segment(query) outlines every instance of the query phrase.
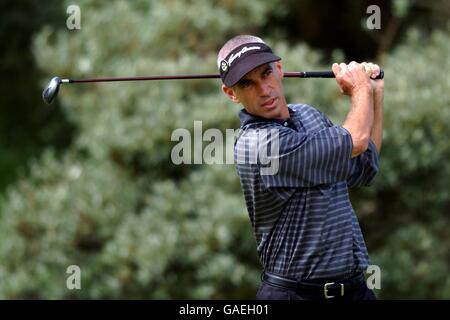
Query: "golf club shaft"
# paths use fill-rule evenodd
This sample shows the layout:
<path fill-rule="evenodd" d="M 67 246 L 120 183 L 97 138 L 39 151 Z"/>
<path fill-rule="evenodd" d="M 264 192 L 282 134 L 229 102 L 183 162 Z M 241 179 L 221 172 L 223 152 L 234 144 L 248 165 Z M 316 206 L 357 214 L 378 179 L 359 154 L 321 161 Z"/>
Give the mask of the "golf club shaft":
<path fill-rule="evenodd" d="M 220 78 L 220 74 L 191 74 L 193 75 L 153 76 L 146 76 L 124 77 L 107 77 L 99 78 L 77 79 L 62 79 L 61 82 L 64 83 L 82 83 L 103 82 L 126 81 L 158 80 L 171 80 L 194 79 L 207 79 Z M 333 72 L 329 71 L 308 71 L 304 72 L 285 72 L 283 77 L 290 78 L 334 78 L 335 76 Z M 381 69 L 380 75 L 375 79 L 381 79 L 384 77 L 384 73 Z"/>
<path fill-rule="evenodd" d="M 220 74 L 193 74 L 189 75 L 174 75 L 152 76 L 115 77 L 90 78 L 86 79 L 62 79 L 56 76 L 51 79 L 42 94 L 43 99 L 45 103 L 49 104 L 54 100 L 58 93 L 61 84 L 68 83 L 88 83 L 103 82 L 126 81 L 156 80 L 171 80 L 194 79 L 215 79 L 220 78 Z M 289 78 L 335 78 L 334 73 L 330 71 L 308 71 L 304 72 L 288 72 L 284 73 L 284 77 Z M 380 70 L 380 74 L 374 79 L 384 79 L 384 74 L 383 70 Z"/>

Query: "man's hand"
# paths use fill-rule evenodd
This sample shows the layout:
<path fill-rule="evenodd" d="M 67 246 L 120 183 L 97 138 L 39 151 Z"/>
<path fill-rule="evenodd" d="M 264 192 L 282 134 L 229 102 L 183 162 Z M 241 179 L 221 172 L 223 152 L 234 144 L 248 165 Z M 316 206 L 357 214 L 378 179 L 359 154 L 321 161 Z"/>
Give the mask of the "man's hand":
<path fill-rule="evenodd" d="M 370 72 L 367 72 L 365 67 L 361 64 L 359 64 L 353 61 L 349 64 L 341 63 L 340 64 L 334 63 L 332 66 L 332 70 L 335 74 L 336 80 L 340 88 L 342 93 L 347 95 L 352 96 L 361 89 L 367 90 L 368 88 L 373 89 L 372 81 L 369 77 L 369 73 L 375 73 L 375 71 L 372 71 L 372 67 L 367 64 L 367 69 Z M 376 78 L 376 75 L 372 76 Z M 379 74 L 379 67 L 378 72 Z"/>
<path fill-rule="evenodd" d="M 371 79 L 370 80 L 371 85 L 374 94 L 382 94 L 384 91 L 384 79 L 381 79 L 373 80 L 379 75 L 380 71 L 380 67 L 376 64 L 374 64 L 370 62 L 362 62 L 361 64 L 364 68 L 367 74 Z"/>
<path fill-rule="evenodd" d="M 378 153 L 380 152 L 382 143 L 383 131 L 383 125 L 384 93 L 384 79 L 372 80 L 379 74 L 380 70 L 379 66 L 375 64 L 363 62 L 361 64 L 371 79 L 370 81 L 373 92 L 374 110 L 374 119 L 371 134 L 371 138 L 375 145 Z"/>
<path fill-rule="evenodd" d="M 351 96 L 352 103 L 351 108 L 342 126 L 349 132 L 353 143 L 352 154 L 352 158 L 364 152 L 368 147 L 373 123 L 374 109 L 373 89 L 370 78 L 363 65 L 353 61 L 349 64 L 342 63 L 340 64 L 334 63 L 332 69 L 336 77 L 336 81 L 340 88 L 342 93 Z"/>
<path fill-rule="evenodd" d="M 353 61 L 347 65 L 343 63 L 338 64 L 334 62 L 332 69 L 342 93 L 351 96 L 352 100 L 352 107 L 343 125 L 350 133 L 352 137 L 353 145 L 352 156 L 356 156 L 367 149 L 369 137 L 373 142 L 378 152 L 380 151 L 382 142 L 384 85 L 384 79 L 374 79 L 380 74 L 380 67 L 376 64 L 364 62 L 360 64 Z"/>

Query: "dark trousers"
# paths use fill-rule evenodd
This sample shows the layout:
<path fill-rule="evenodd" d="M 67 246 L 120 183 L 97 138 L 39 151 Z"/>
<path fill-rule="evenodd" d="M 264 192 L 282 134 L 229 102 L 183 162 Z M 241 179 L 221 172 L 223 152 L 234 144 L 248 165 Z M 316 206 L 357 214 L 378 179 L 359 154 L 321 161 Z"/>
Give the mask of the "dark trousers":
<path fill-rule="evenodd" d="M 302 293 L 297 290 L 293 289 L 276 287 L 272 285 L 263 282 L 260 286 L 255 299 L 262 300 L 326 300 L 324 296 L 320 294 Z M 361 282 L 361 284 L 357 286 L 357 288 L 351 292 L 345 294 L 342 297 L 338 296 L 333 298 L 327 300 L 376 300 L 376 297 L 372 290 L 368 289 L 365 282 Z"/>

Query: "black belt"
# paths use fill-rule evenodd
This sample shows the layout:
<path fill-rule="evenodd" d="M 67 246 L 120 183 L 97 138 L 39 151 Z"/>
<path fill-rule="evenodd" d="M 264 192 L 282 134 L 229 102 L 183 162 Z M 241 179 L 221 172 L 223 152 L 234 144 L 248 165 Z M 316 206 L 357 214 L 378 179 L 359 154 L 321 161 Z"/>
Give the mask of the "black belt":
<path fill-rule="evenodd" d="M 365 279 L 363 272 L 356 273 L 348 278 L 343 280 L 327 281 L 321 280 L 299 281 L 287 278 L 275 274 L 264 272 L 261 277 L 262 281 L 273 286 L 289 289 L 293 289 L 299 293 L 312 294 L 310 295 L 321 296 L 327 299 L 342 296 L 346 293 L 351 293 L 363 283 Z"/>

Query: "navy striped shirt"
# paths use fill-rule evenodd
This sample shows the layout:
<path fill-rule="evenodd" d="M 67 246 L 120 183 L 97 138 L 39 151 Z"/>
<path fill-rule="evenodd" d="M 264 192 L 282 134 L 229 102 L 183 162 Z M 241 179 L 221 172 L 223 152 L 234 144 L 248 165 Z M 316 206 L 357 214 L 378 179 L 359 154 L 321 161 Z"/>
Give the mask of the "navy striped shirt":
<path fill-rule="evenodd" d="M 285 121 L 261 118 L 250 114 L 244 110 L 240 111 L 241 129 L 235 144 L 235 161 L 252 227 L 256 238 L 258 255 L 265 271 L 300 280 L 326 278 L 343 278 L 354 271 L 365 271 L 370 261 L 358 221 L 349 199 L 348 188 L 369 185 L 378 171 L 378 155 L 374 144 L 370 140 L 368 149 L 357 157 L 351 158 L 352 142 L 349 132 L 341 126 L 336 126 L 321 112 L 311 106 L 303 105 L 289 105 L 290 118 Z M 263 173 L 263 169 L 268 167 L 268 159 L 276 164 L 276 171 Z M 263 144 L 266 148 L 261 152 Z"/>

